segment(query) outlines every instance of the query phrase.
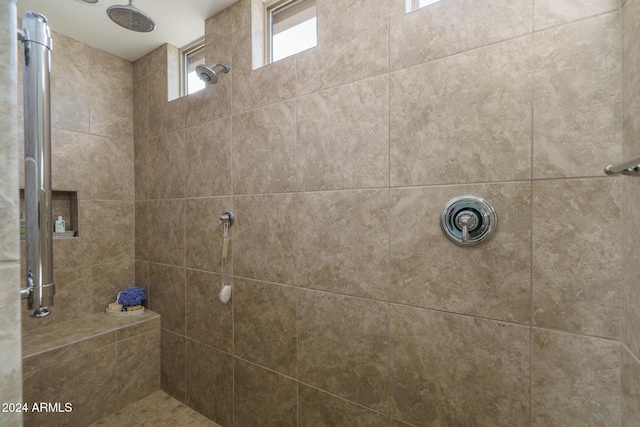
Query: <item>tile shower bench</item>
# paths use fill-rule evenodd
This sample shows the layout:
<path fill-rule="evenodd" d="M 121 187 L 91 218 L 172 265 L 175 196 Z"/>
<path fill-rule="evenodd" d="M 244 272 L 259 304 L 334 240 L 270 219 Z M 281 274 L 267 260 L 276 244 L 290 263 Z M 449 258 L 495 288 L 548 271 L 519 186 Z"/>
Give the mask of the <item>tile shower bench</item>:
<path fill-rule="evenodd" d="M 160 389 L 160 315 L 146 309 L 142 315 L 119 317 L 101 313 L 43 327 L 23 334 L 23 402 L 27 403 L 28 411 L 24 415 L 24 426 L 85 426 L 102 418 L 107 415 Z M 31 411 L 35 403 L 42 411 Z"/>

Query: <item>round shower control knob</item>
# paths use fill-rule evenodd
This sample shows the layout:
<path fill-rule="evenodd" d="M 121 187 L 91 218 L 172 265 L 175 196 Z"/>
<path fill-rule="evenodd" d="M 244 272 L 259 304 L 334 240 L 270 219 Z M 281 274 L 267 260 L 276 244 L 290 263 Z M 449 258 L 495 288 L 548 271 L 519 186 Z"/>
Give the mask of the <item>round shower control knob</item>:
<path fill-rule="evenodd" d="M 443 208 L 440 217 L 441 227 L 445 235 L 456 244 L 463 246 L 471 246 L 476 245 L 490 237 L 497 227 L 497 216 L 492 206 L 485 200 L 479 197 L 469 195 L 465 195 L 450 200 Z"/>

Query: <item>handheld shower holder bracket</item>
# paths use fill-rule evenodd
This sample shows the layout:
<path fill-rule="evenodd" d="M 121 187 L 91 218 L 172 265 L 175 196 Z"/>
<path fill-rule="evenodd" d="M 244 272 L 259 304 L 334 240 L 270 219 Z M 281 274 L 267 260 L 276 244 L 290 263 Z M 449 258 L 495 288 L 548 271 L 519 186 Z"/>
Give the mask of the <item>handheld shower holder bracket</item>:
<path fill-rule="evenodd" d="M 219 225 L 228 224 L 228 228 L 232 226 L 235 220 L 235 216 L 233 212 L 231 211 L 225 211 L 219 218 Z"/>

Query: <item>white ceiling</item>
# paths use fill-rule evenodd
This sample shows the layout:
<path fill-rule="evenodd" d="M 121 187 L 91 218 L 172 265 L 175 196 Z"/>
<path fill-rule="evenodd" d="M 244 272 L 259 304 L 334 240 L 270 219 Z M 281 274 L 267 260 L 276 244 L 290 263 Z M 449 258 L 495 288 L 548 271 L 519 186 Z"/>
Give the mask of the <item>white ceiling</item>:
<path fill-rule="evenodd" d="M 17 0 L 18 16 L 23 17 L 26 10 L 34 10 L 46 16 L 51 29 L 56 32 L 132 62 L 164 44 L 169 43 L 180 48 L 204 35 L 205 20 L 237 2 L 239 0 L 134 0 L 135 6 L 150 15 L 156 23 L 156 29 L 149 33 L 140 33 L 124 29 L 110 20 L 106 14 L 106 9 L 113 5 L 127 5 L 129 0 L 100 0 L 94 4 L 86 3 L 80 0 Z"/>

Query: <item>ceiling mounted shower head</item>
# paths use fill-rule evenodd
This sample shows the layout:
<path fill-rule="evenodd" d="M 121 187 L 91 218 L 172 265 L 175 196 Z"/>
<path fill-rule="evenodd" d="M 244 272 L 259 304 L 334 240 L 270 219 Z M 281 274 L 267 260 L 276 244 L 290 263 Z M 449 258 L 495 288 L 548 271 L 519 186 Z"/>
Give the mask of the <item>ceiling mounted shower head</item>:
<path fill-rule="evenodd" d="M 150 32 L 155 29 L 156 25 L 154 21 L 149 15 L 135 7 L 133 0 L 129 0 L 129 5 L 115 5 L 108 8 L 106 12 L 110 19 L 117 24 L 129 30 L 140 32 Z"/>
<path fill-rule="evenodd" d="M 230 71 L 231 67 L 229 63 L 215 63 L 209 66 L 201 65 L 196 66 L 196 72 L 199 78 L 203 81 L 208 84 L 215 84 L 218 80 L 218 76 L 215 70 L 216 67 L 222 67 L 224 73 L 228 73 Z"/>

